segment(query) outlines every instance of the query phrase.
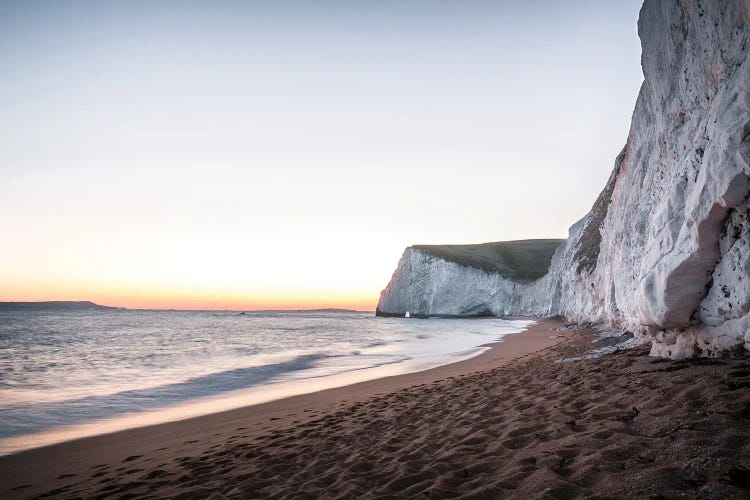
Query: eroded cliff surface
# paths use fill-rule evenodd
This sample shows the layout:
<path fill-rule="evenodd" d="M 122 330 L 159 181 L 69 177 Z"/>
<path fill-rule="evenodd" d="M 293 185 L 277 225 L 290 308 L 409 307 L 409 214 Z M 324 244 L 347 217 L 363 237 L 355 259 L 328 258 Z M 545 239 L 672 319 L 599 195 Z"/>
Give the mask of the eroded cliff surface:
<path fill-rule="evenodd" d="M 564 240 L 551 239 L 547 240 L 526 240 L 468 245 L 415 245 L 406 250 L 399 262 L 390 284 L 382 293 L 376 313 L 380 315 L 404 316 L 407 311 L 413 316 L 454 316 L 459 317 L 496 315 L 516 313 L 523 308 L 528 315 L 537 312 L 535 307 L 524 308 L 521 303 L 523 296 L 519 291 L 524 285 L 547 275 L 555 251 L 563 244 Z"/>
<path fill-rule="evenodd" d="M 559 314 L 574 322 L 604 322 L 653 339 L 652 354 L 676 357 L 715 353 L 740 346 L 750 350 L 750 128 L 750 3 L 746 1 L 646 0 L 639 16 L 644 82 L 638 96 L 626 145 L 616 160 L 613 173 L 589 214 L 572 227 L 567 242 L 555 252 L 548 275 L 528 284 L 496 272 L 467 267 L 408 248 L 390 284 L 382 294 L 379 310 L 386 312 L 403 303 L 430 314 L 464 314 L 487 312 L 495 314 Z"/>

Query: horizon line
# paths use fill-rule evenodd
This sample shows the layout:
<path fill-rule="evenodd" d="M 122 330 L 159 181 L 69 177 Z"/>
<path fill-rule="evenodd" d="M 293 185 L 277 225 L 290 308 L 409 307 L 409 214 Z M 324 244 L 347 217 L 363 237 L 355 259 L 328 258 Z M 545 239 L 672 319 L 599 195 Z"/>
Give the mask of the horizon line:
<path fill-rule="evenodd" d="M 228 308 L 199 308 L 193 309 L 187 308 L 129 307 L 100 304 L 90 300 L 53 300 L 43 301 L 0 301 L 0 305 L 5 304 L 61 304 L 88 303 L 98 307 L 122 310 L 143 311 L 192 311 L 199 312 L 216 311 L 239 312 L 305 312 L 328 311 L 355 312 L 364 313 L 375 312 L 375 309 L 370 310 L 366 309 L 353 309 L 341 307 L 296 308 L 255 309 L 249 308 L 236 309 Z"/>

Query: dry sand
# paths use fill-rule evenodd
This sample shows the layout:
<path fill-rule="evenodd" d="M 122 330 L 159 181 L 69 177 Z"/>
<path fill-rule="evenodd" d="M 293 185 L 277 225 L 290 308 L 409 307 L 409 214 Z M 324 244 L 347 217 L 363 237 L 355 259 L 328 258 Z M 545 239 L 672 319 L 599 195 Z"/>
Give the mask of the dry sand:
<path fill-rule="evenodd" d="M 646 357 L 646 347 L 573 363 L 555 364 L 555 360 L 580 354 L 589 349 L 593 334 L 585 331 L 565 331 L 563 339 L 552 339 L 557 323 L 544 319 L 524 333 L 511 336 L 477 358 L 418 373 L 391 377 L 198 418 L 85 439 L 0 458 L 0 498 L 30 497 L 45 493 L 54 497 L 117 497 L 168 496 L 232 498 L 328 498 L 345 497 L 494 498 L 649 497 L 750 498 L 750 360 L 747 356 L 674 362 Z"/>

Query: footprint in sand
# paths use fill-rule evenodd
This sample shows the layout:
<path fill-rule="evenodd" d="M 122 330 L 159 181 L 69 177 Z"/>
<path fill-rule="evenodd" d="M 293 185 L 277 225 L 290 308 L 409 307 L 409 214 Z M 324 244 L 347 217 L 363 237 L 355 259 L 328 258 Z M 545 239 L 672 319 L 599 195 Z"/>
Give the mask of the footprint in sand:
<path fill-rule="evenodd" d="M 533 437 L 529 436 L 519 436 L 514 438 L 508 439 L 502 442 L 502 445 L 507 448 L 514 450 L 518 450 L 526 447 L 533 441 Z"/>

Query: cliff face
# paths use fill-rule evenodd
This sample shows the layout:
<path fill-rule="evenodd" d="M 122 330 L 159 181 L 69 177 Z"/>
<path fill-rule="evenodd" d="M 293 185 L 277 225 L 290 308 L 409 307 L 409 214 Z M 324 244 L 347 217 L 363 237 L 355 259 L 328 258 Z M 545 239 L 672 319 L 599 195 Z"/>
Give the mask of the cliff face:
<path fill-rule="evenodd" d="M 589 214 L 572 227 L 567 242 L 555 252 L 548 275 L 530 284 L 522 284 L 494 273 L 425 258 L 408 248 L 394 277 L 381 297 L 379 308 L 386 312 L 394 306 L 395 297 L 421 307 L 430 292 L 431 313 L 440 313 L 444 303 L 456 310 L 474 311 L 487 305 L 493 314 L 558 314 L 577 322 L 607 322 L 617 328 L 653 338 L 652 354 L 677 357 L 714 353 L 741 345 L 750 350 L 750 100 L 750 4 L 746 1 L 646 0 L 639 17 L 644 82 L 638 96 L 626 145 L 616 160 L 613 174 Z M 447 281 L 442 287 L 426 284 L 439 282 L 443 275 Z"/>
<path fill-rule="evenodd" d="M 416 245 L 407 249 L 400 260 L 391 282 L 381 295 L 376 314 L 383 315 L 404 316 L 407 311 L 413 316 L 450 316 L 457 317 L 514 314 L 523 309 L 528 314 L 536 313 L 537 308 L 524 303 L 525 295 L 520 292 L 526 284 L 547 274 L 555 250 L 561 246 L 564 240 L 524 240 L 520 241 L 489 243 L 474 245 Z"/>

